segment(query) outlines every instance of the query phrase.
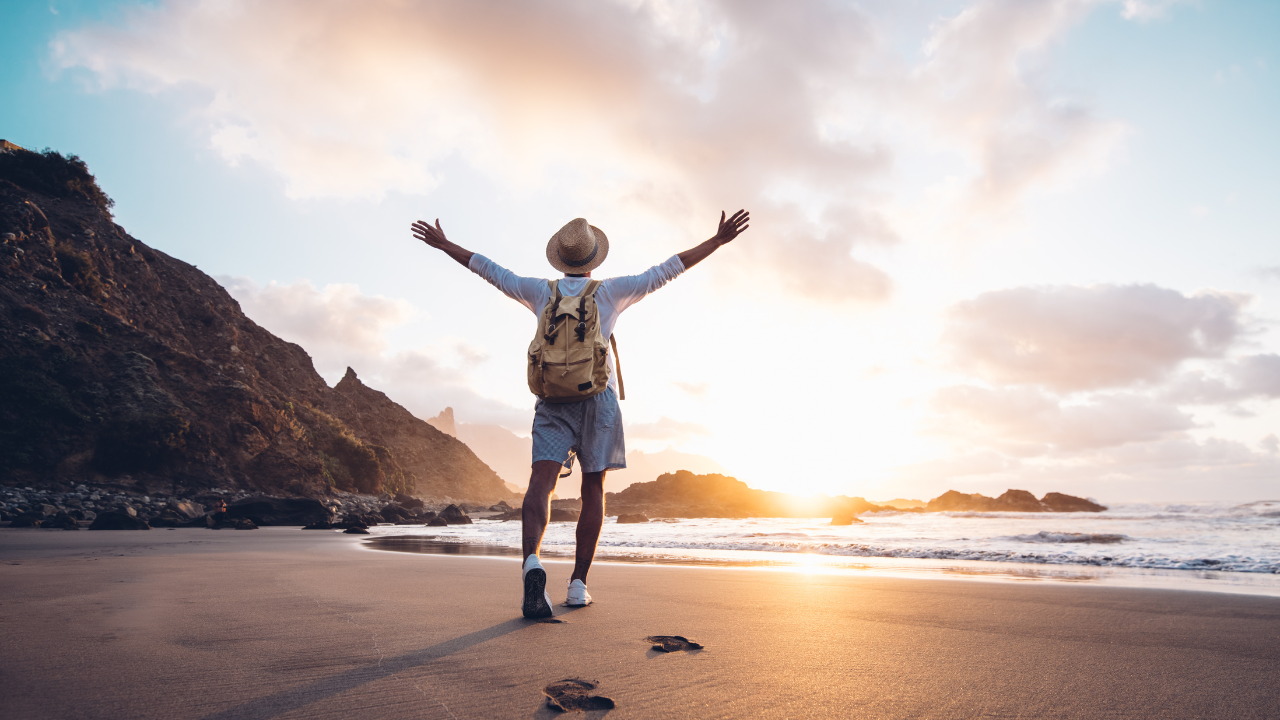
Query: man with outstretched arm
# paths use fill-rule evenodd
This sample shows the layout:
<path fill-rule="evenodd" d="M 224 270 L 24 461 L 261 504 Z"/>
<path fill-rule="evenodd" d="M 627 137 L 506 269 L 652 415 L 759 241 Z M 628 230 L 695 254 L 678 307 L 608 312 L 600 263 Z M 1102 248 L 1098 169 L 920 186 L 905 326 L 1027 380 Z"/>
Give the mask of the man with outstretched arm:
<path fill-rule="evenodd" d="M 530 389 L 538 395 L 533 426 L 532 472 L 523 503 L 523 616 L 531 618 L 552 616 L 551 599 L 545 589 L 546 573 L 537 556 L 548 521 L 550 498 L 563 468 L 567 476 L 576 455 L 582 467 L 581 510 L 576 529 L 576 560 L 565 605 L 578 606 L 593 602 L 584 584 L 595 552 L 604 517 L 604 480 L 607 470 L 625 468 L 625 447 L 618 398 L 618 375 L 612 372 L 615 360 L 604 339 L 611 339 L 619 313 L 698 263 L 747 229 L 750 215 L 743 209 L 727 219 L 722 211 L 717 233 L 706 241 L 638 275 L 594 281 L 590 275 L 606 258 L 610 244 L 605 234 L 579 217 L 566 225 L 549 240 L 545 253 L 550 264 L 565 275 L 557 281 L 517 276 L 483 256 L 466 250 L 445 238 L 438 219 L 434 226 L 419 220 L 410 226 L 415 238 L 442 251 L 539 316 L 539 329 L 530 348 Z"/>

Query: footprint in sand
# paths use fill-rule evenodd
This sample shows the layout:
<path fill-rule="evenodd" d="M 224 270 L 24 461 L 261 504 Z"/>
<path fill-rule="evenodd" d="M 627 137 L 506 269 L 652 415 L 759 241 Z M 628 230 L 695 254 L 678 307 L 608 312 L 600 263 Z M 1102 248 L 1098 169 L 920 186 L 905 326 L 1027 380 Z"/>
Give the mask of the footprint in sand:
<path fill-rule="evenodd" d="M 704 647 L 697 643 L 693 642 L 682 636 L 655 635 L 644 638 L 646 642 L 654 643 L 652 650 L 669 653 L 687 650 L 700 650 Z"/>
<path fill-rule="evenodd" d="M 550 684 L 544 690 L 549 707 L 562 711 L 587 711 L 612 709 L 616 706 L 613 700 L 606 697 L 589 694 L 597 688 L 596 683 L 574 678 L 570 678 Z"/>

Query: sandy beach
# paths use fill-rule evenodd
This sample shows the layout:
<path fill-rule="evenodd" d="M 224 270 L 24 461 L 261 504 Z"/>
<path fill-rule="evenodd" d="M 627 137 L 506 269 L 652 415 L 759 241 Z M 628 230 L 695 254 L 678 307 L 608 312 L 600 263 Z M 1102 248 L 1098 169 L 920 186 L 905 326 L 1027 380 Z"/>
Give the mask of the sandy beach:
<path fill-rule="evenodd" d="M 517 560 L 368 551 L 359 537 L 289 527 L 252 531 L 158 530 L 139 532 L 0 530 L 1 716 L 8 718 L 417 718 L 552 717 L 541 689 L 570 676 L 599 682 L 597 692 L 616 701 L 616 710 L 586 713 L 592 717 L 951 718 L 1275 718 L 1280 693 L 1280 598 L 1059 584 L 926 580 L 756 570 L 599 564 L 589 578 L 596 604 L 582 609 L 555 608 L 559 624 L 527 622 L 519 617 Z M 706 646 L 702 651 L 659 654 L 643 638 L 654 634 L 683 635 Z M 569 565 L 548 562 L 553 599 L 561 602 Z"/>

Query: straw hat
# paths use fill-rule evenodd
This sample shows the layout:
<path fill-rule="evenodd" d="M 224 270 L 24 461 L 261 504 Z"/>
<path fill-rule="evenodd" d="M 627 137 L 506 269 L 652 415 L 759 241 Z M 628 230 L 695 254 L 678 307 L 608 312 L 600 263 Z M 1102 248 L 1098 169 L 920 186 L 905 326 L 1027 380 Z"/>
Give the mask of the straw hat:
<path fill-rule="evenodd" d="M 576 218 L 565 225 L 552 236 L 547 245 L 546 254 L 549 263 L 556 269 L 569 274 L 584 274 L 599 266 L 605 259 L 609 250 L 609 243 L 607 237 L 599 228 L 589 225 L 585 219 Z"/>

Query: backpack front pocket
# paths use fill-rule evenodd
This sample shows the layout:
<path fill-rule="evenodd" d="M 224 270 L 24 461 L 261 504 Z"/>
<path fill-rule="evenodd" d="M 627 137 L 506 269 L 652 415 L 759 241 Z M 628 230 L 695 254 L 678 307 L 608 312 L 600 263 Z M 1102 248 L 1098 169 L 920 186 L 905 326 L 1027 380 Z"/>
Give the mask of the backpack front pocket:
<path fill-rule="evenodd" d="M 545 353 L 540 364 L 540 375 L 539 379 L 543 398 L 570 398 L 579 399 L 591 394 L 594 386 L 594 354 L 590 348 L 576 348 L 564 354 L 556 353 L 557 357 L 552 361 Z"/>

